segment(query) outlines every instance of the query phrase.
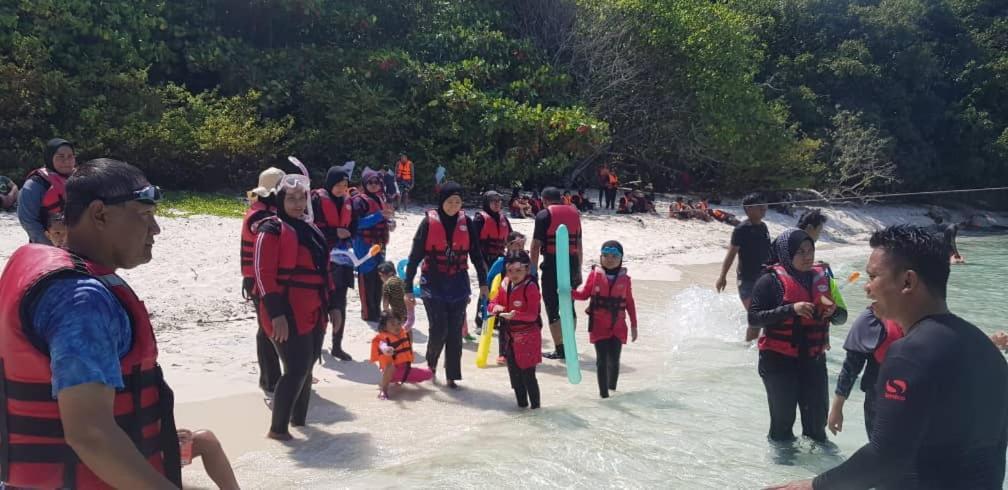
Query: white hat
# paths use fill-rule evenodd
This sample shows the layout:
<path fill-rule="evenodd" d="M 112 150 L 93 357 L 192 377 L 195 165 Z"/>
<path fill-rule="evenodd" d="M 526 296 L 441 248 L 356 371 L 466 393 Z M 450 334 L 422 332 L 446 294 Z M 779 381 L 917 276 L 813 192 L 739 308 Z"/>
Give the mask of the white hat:
<path fill-rule="evenodd" d="M 254 199 L 256 196 L 261 197 L 267 197 L 275 192 L 279 183 L 285 177 L 285 172 L 274 167 L 270 167 L 259 174 L 258 187 L 247 192 L 248 199 Z"/>

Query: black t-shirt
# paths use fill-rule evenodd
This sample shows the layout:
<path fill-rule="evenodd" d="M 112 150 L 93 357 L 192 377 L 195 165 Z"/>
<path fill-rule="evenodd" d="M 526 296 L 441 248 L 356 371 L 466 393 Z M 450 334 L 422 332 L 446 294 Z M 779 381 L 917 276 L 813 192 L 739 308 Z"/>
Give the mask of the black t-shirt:
<path fill-rule="evenodd" d="M 893 343 L 881 368 L 876 386 L 876 418 L 869 444 L 861 448 L 844 463 L 816 478 L 814 484 L 816 490 L 878 487 L 943 489 L 952 488 L 999 489 L 1003 486 L 1008 439 L 1008 363 L 987 336 L 975 326 L 952 314 L 943 314 L 926 318 L 912 327 L 906 337 Z M 916 474 L 916 483 L 906 481 L 907 474 Z"/>
<path fill-rule="evenodd" d="M 731 238 L 731 245 L 739 247 L 739 260 L 737 268 L 737 277 L 741 280 L 749 282 L 754 281 L 761 275 L 763 265 L 770 259 L 770 240 L 768 228 L 765 223 L 754 224 L 747 220 L 734 228 Z"/>

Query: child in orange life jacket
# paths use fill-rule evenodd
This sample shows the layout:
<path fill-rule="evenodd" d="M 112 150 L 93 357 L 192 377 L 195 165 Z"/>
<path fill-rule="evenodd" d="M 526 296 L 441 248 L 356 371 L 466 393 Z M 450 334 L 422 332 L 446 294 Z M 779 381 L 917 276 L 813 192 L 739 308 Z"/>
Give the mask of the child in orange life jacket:
<path fill-rule="evenodd" d="M 67 232 L 66 225 L 62 214 L 49 214 L 44 231 L 45 236 L 50 241 L 52 245 L 59 248 L 63 248 L 66 242 Z"/>
<path fill-rule="evenodd" d="M 384 310 L 379 317 L 378 334 L 373 338 L 371 352 L 370 361 L 378 364 L 382 374 L 379 384 L 379 399 L 384 400 L 388 399 L 388 386 L 395 380 L 400 384 L 407 382 L 417 383 L 433 379 L 433 372 L 428 369 L 411 366 L 414 356 L 409 333 L 402 328 L 402 322 L 391 310 Z"/>
<path fill-rule="evenodd" d="M 636 341 L 638 335 L 635 305 L 632 293 L 631 280 L 622 264 L 623 246 L 617 241 L 611 240 L 604 243 L 601 250 L 600 267 L 593 266 L 585 283 L 571 294 L 574 300 L 589 300 L 588 313 L 590 342 L 594 344 L 597 356 L 597 372 L 600 397 L 609 398 L 609 391 L 616 391 L 619 372 L 619 363 L 622 347 L 627 342 L 627 326 L 626 317 L 629 313 L 631 341 Z"/>
<path fill-rule="evenodd" d="M 531 260 L 527 252 L 521 250 L 507 254 L 505 261 L 505 277 L 502 281 L 498 292 L 490 301 L 489 310 L 500 319 L 502 344 L 504 344 L 511 385 L 515 392 L 518 406 L 536 409 L 540 407 L 540 391 L 535 372 L 537 366 L 543 359 L 540 351 L 542 323 L 540 313 L 541 294 L 538 286 L 529 273 Z"/>

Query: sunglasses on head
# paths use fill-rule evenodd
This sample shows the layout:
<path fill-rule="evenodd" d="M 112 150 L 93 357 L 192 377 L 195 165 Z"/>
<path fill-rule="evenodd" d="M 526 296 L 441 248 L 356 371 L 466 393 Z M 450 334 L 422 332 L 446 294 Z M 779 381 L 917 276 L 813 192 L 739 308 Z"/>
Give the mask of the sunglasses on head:
<path fill-rule="evenodd" d="M 136 201 L 148 204 L 156 204 L 161 200 L 162 194 L 159 187 L 153 185 L 149 185 L 143 188 L 126 194 L 104 198 L 98 198 L 104 203 L 108 205 L 120 204 L 130 201 Z"/>
<path fill-rule="evenodd" d="M 608 255 L 613 256 L 617 258 L 621 258 L 622 254 L 617 247 L 604 247 L 601 251 L 601 255 Z"/>

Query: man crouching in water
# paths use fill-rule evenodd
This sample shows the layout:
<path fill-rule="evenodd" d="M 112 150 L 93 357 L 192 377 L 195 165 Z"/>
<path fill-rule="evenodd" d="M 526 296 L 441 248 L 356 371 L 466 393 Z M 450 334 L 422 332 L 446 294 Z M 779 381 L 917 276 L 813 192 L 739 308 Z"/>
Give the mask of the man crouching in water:
<path fill-rule="evenodd" d="M 151 261 L 154 236 L 161 232 L 153 214 L 161 193 L 137 168 L 117 160 L 99 159 L 82 164 L 67 181 L 65 214 L 68 236 L 65 249 L 39 244 L 22 245 L 9 259 L 0 281 L 0 396 L 1 425 L 0 479 L 10 488 L 127 488 L 168 489 L 180 487 L 179 443 L 173 417 L 173 395 L 158 364 L 156 342 L 146 308 L 115 270 L 132 268 Z"/>

